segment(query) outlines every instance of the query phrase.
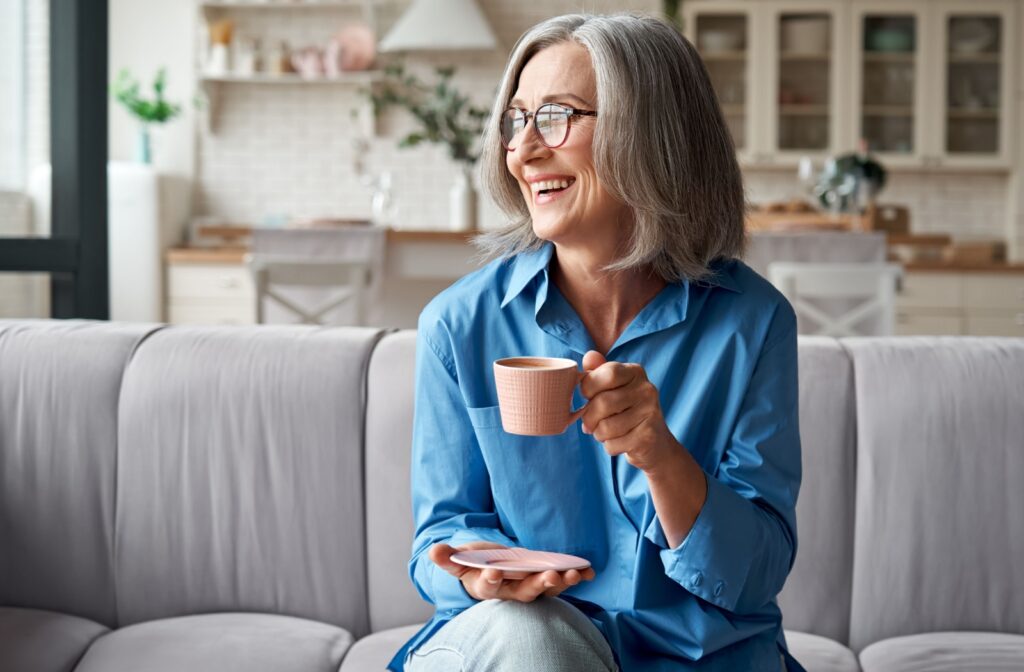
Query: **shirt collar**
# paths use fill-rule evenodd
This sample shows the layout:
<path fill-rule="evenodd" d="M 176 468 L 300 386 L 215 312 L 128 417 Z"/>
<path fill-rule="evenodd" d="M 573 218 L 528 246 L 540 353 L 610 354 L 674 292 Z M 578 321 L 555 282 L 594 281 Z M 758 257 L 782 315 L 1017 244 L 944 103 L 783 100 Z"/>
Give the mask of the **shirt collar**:
<path fill-rule="evenodd" d="M 548 267 L 554 248 L 552 243 L 546 242 L 537 250 L 518 254 L 512 261 L 513 267 L 509 283 L 501 304 L 502 308 L 519 295 L 534 278 Z M 720 259 L 712 262 L 709 266 L 710 273 L 704 278 L 693 284 L 697 286 L 710 286 L 719 287 L 737 293 L 743 293 L 734 278 L 732 272 L 735 262 L 730 259 Z M 683 314 L 678 319 L 685 319 L 685 308 Z M 687 283 L 680 283 L 684 288 Z"/>
<path fill-rule="evenodd" d="M 512 261 L 513 267 L 508 287 L 500 307 L 504 308 L 512 300 L 521 293 L 528 284 L 542 271 L 546 269 L 553 254 L 553 243 L 545 242 L 541 248 L 537 250 L 521 253 L 515 256 Z"/>

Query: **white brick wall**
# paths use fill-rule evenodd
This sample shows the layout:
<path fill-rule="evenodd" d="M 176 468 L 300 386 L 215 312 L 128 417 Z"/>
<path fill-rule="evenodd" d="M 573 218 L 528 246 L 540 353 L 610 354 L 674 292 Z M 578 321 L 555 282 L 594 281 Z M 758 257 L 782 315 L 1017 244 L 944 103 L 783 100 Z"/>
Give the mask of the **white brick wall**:
<path fill-rule="evenodd" d="M 350 123 L 349 109 L 364 104 L 353 87 L 263 85 L 224 86 L 216 134 L 200 133 L 199 166 L 199 211 L 241 221 L 259 221 L 267 215 L 368 217 L 370 194 L 359 182 L 352 168 L 350 147 L 357 131 Z M 457 171 L 442 147 L 430 146 L 406 150 L 397 149 L 396 140 L 413 127 L 402 111 L 394 111 L 382 121 L 383 136 L 372 139 L 367 164 L 371 171 L 391 170 L 400 225 L 407 228 L 440 229 L 447 228 L 448 192 Z M 479 4 L 504 47 L 509 50 L 525 29 L 548 17 L 581 10 L 592 11 L 631 10 L 657 12 L 661 0 L 523 0 L 482 0 Z M 321 10 L 305 10 L 275 21 L 281 13 L 253 12 L 237 25 L 238 34 L 287 39 L 293 47 L 324 42 L 344 17 L 338 13 L 333 24 Z M 505 62 L 504 53 L 408 58 L 410 69 L 429 76 L 433 66 L 451 64 L 457 67 L 456 83 L 482 107 L 488 108 Z M 481 225 L 488 227 L 500 224 L 500 213 L 484 204 Z M 391 15 L 381 15 L 383 33 L 406 6 L 397 2 Z"/>
<path fill-rule="evenodd" d="M 1003 239 L 1006 231 L 1009 179 L 1007 175 L 962 173 L 934 174 L 898 172 L 889 171 L 887 184 L 879 196 L 880 203 L 904 205 L 910 209 L 912 233 L 948 233 L 956 239 Z M 744 177 L 749 201 L 758 202 L 784 200 L 798 196 L 795 171 L 748 172 Z"/>

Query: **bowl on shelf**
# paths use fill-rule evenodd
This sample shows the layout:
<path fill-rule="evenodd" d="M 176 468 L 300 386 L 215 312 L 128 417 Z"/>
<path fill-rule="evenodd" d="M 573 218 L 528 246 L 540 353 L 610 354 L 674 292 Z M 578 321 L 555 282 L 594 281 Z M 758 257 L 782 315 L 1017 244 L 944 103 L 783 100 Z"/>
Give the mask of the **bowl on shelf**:
<path fill-rule="evenodd" d="M 988 51 L 994 42 L 996 37 L 995 31 L 991 23 L 980 19 L 966 19 L 957 21 L 953 24 L 950 30 L 950 48 L 953 53 L 966 54 L 973 54 Z"/>
<path fill-rule="evenodd" d="M 867 38 L 867 46 L 870 51 L 892 53 L 908 52 L 913 50 L 913 39 L 912 35 L 909 31 L 895 28 L 879 28 L 868 33 Z"/>
<path fill-rule="evenodd" d="M 788 55 L 809 55 L 824 54 L 829 51 L 829 22 L 827 17 L 796 17 L 783 20 L 782 25 L 782 53 Z"/>
<path fill-rule="evenodd" d="M 720 29 L 708 29 L 699 33 L 698 43 L 701 51 L 707 53 L 717 53 L 739 51 L 743 49 L 743 36 L 739 31 Z"/>

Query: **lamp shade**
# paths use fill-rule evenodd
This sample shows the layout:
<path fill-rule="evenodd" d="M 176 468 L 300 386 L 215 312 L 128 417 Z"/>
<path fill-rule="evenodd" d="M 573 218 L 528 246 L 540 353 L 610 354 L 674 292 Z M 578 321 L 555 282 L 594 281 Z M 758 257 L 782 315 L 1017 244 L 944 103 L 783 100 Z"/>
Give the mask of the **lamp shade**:
<path fill-rule="evenodd" d="M 494 50 L 497 46 L 497 40 L 490 26 L 474 0 L 413 0 L 411 5 L 381 42 L 378 49 L 382 52 L 421 51 L 484 50 Z"/>

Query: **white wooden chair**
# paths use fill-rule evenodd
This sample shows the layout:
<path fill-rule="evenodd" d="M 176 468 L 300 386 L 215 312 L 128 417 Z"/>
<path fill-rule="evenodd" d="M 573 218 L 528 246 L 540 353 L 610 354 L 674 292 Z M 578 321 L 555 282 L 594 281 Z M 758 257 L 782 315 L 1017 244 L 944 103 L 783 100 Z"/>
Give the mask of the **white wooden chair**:
<path fill-rule="evenodd" d="M 895 297 L 902 270 L 899 265 L 888 263 L 817 263 L 773 262 L 768 265 L 768 278 L 789 300 L 795 311 L 801 324 L 800 333 L 840 337 L 851 336 L 876 336 L 893 335 L 895 328 Z M 828 311 L 827 307 L 839 306 L 840 310 Z"/>
<path fill-rule="evenodd" d="M 306 257 L 299 257 L 259 254 L 249 254 L 246 260 L 253 275 L 256 293 L 256 311 L 258 323 L 266 323 L 265 299 L 269 299 L 296 316 L 302 324 L 327 324 L 326 317 L 330 312 L 346 304 L 350 305 L 351 324 L 359 326 L 365 325 L 367 291 L 370 281 L 370 263 L 363 261 L 336 261 L 312 260 Z M 278 288 L 334 289 L 328 296 L 313 307 L 304 306 L 281 293 Z M 332 320 L 330 324 L 335 325 L 340 323 Z"/>

